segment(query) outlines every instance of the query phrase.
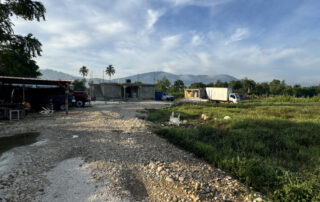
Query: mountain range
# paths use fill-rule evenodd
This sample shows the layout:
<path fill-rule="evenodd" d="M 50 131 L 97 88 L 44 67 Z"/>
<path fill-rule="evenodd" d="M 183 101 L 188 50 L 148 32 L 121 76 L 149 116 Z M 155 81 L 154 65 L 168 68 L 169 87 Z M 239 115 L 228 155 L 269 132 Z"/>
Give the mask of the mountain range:
<path fill-rule="evenodd" d="M 150 84 L 154 84 L 158 80 L 163 79 L 161 78 L 166 77 L 172 84 L 177 80 L 182 80 L 186 86 L 188 86 L 192 83 L 197 82 L 201 82 L 205 84 L 212 82 L 215 82 L 219 80 L 223 82 L 228 82 L 232 80 L 238 80 L 238 79 L 232 76 L 224 74 L 216 75 L 212 76 L 208 75 L 178 75 L 166 72 L 161 71 L 157 71 L 155 72 L 151 72 L 133 75 L 131 76 L 115 79 L 111 80 L 114 82 L 118 82 L 122 83 L 129 79 L 133 82 L 139 81 L 143 83 Z M 46 79 L 65 80 L 69 80 L 82 79 L 82 77 L 72 75 L 57 71 L 50 69 L 43 69 L 45 70 L 40 70 L 42 74 L 41 78 Z M 102 79 L 98 78 L 94 78 L 92 79 L 94 83 L 101 83 Z"/>

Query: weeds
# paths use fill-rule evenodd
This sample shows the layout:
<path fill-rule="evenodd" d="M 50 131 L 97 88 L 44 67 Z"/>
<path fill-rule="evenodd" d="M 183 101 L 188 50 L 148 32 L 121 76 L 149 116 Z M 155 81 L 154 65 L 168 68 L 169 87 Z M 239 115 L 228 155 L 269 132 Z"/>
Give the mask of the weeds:
<path fill-rule="evenodd" d="M 316 103 L 308 97 L 295 102 L 288 102 L 291 98 L 283 100 L 279 99 L 276 103 L 268 98 L 264 100 L 243 102 L 238 105 L 228 104 L 184 104 L 165 109 L 149 111 L 149 120 L 160 123 L 167 120 L 171 112 L 181 113 L 185 119 L 194 124 L 194 128 L 184 128 L 156 127 L 155 132 L 166 139 L 206 160 L 214 166 L 223 169 L 247 185 L 251 186 L 267 195 L 270 199 L 284 201 L 320 201 L 320 124 L 319 120 L 320 110 L 320 103 Z M 205 121 L 200 119 L 202 113 L 208 114 L 209 119 Z M 231 120 L 222 120 L 225 115 L 231 116 Z"/>

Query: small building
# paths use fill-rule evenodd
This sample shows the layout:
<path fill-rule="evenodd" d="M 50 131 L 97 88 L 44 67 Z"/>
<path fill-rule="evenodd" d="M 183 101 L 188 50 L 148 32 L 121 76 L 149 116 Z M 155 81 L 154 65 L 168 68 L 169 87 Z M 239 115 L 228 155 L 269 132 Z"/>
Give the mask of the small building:
<path fill-rule="evenodd" d="M 205 99 L 206 97 L 206 93 L 204 89 L 200 88 L 198 89 L 186 89 L 184 90 L 184 94 L 186 99 Z"/>
<path fill-rule="evenodd" d="M 108 83 L 94 84 L 90 84 L 90 94 L 92 99 L 95 100 L 99 101 L 112 100 L 123 100 L 130 99 L 143 100 L 150 99 L 154 100 L 155 98 L 155 85 L 151 84 L 133 83 L 128 82 L 126 83 Z"/>

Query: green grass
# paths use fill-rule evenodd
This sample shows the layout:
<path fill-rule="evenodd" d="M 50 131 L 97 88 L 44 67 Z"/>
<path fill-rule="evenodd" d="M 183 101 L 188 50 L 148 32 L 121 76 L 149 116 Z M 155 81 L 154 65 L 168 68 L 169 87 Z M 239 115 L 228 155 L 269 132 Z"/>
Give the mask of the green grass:
<path fill-rule="evenodd" d="M 203 158 L 213 165 L 226 171 L 247 185 L 263 193 L 272 200 L 281 201 L 320 201 L 320 102 L 315 102 L 307 98 L 298 98 L 300 101 L 294 101 L 289 98 L 282 99 L 278 97 L 243 102 L 239 104 L 215 104 L 211 103 L 201 104 L 183 104 L 157 110 L 149 110 L 148 120 L 158 123 L 167 122 L 172 111 L 181 114 L 181 119 L 187 119 L 189 124 L 187 128 L 157 126 L 155 132 L 175 144 Z M 208 115 L 209 119 L 204 121 L 200 119 L 202 113 Z M 223 116 L 231 116 L 230 120 L 224 120 Z"/>

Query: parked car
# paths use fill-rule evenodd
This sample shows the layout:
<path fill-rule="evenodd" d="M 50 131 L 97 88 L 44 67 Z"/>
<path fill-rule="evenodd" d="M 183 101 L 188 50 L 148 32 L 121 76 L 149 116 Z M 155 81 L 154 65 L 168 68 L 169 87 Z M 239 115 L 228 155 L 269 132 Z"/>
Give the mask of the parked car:
<path fill-rule="evenodd" d="M 174 96 L 171 95 L 167 93 L 163 93 L 162 98 L 160 98 L 164 101 L 174 101 Z"/>
<path fill-rule="evenodd" d="M 89 102 L 91 102 L 91 98 L 90 97 L 87 93 L 88 92 L 82 91 L 73 91 L 71 92 L 75 99 L 75 106 L 78 107 L 84 107 L 87 102 L 91 103 Z"/>

